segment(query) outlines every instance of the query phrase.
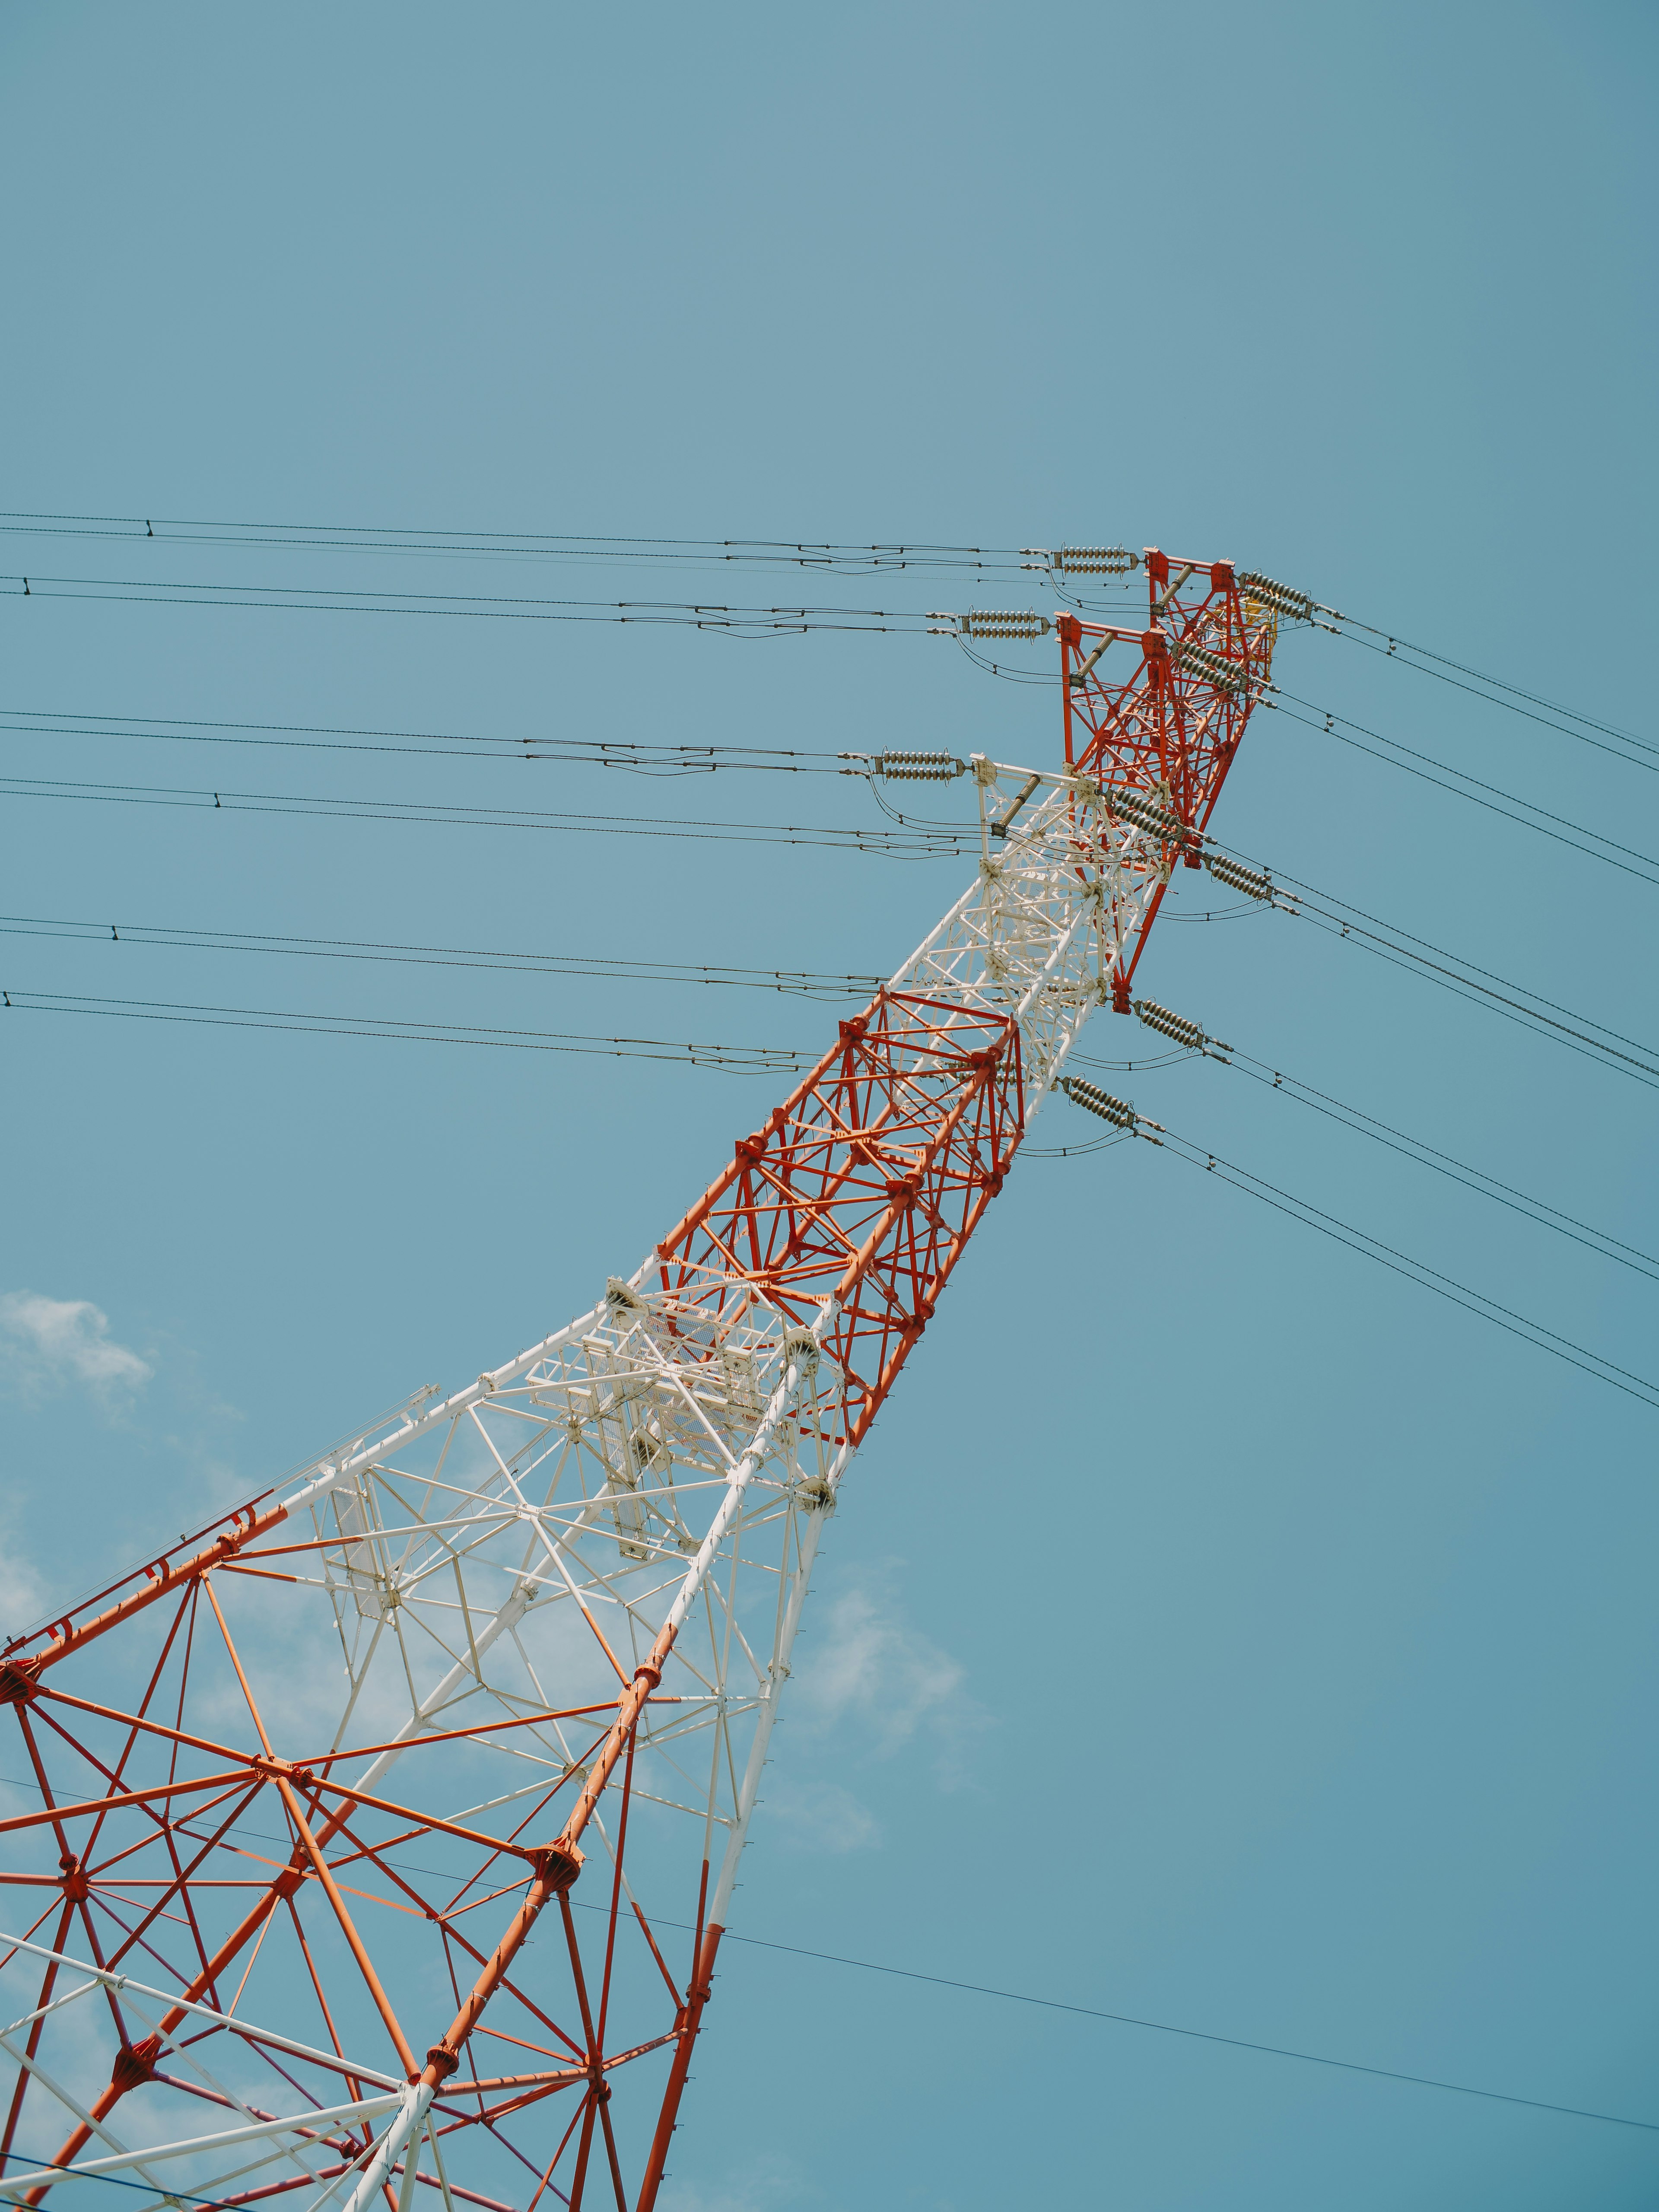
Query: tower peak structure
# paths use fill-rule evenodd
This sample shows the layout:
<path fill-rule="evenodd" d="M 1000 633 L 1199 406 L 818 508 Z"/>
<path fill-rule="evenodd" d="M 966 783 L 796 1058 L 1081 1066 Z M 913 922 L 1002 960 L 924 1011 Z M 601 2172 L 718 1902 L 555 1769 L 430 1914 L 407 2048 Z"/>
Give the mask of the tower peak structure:
<path fill-rule="evenodd" d="M 1275 615 L 1225 565 L 1151 554 L 1148 623 L 1137 630 L 1059 615 L 1065 762 L 1051 770 L 977 763 L 982 845 L 975 881 L 640 1266 L 573 1322 L 452 1395 L 416 1400 L 0 1654 L 0 1702 L 32 1787 L 1 1825 L 6 1872 L 3 2195 L 33 2204 L 112 2177 L 170 2203 L 534 2211 L 544 2203 L 646 2212 L 655 2203 L 821 1534 L 853 1460 L 1092 1012 L 1128 1006 L 1131 979 L 1176 865 L 1192 863 L 1272 659 Z"/>

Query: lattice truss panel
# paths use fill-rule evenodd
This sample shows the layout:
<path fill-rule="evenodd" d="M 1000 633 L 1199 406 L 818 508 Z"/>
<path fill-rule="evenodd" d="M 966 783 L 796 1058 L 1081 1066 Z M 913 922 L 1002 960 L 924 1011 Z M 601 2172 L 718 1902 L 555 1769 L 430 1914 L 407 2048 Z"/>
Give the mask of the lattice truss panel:
<path fill-rule="evenodd" d="M 1268 685 L 1278 624 L 1273 611 L 1241 592 L 1234 563 L 1188 562 L 1148 548 L 1143 559 L 1149 588 L 1148 626 L 1139 630 L 1060 616 L 1066 759 L 1079 774 L 1113 787 L 1153 797 L 1167 815 L 1173 834 L 1164 836 L 1165 860 L 1199 866 L 1199 847 L 1251 713 Z M 1122 963 L 1115 1004 L 1127 1011 L 1129 982 L 1162 899 L 1153 897 Z"/>
<path fill-rule="evenodd" d="M 514 2207 L 654 2202 L 821 1532 L 848 1465 L 1091 1012 L 1109 996 L 1170 877 L 1170 837 L 1123 815 L 1092 771 L 1036 779 L 981 765 L 983 851 L 977 878 L 945 920 L 643 1264 L 576 1322 L 443 1401 L 428 1395 L 4 1653 L 0 1702 L 10 1707 L 3 1881 L 14 1935 L 0 1939 L 6 2196 L 84 2203 Z"/>

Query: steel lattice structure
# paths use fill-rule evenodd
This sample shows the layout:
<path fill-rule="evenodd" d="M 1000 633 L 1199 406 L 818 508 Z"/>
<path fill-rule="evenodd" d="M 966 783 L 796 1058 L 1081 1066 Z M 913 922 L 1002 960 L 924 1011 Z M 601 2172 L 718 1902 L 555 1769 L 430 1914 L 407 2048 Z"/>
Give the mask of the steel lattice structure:
<path fill-rule="evenodd" d="M 7 2015 L 3 2193 L 15 2202 L 112 2176 L 169 2202 L 410 2207 L 419 2191 L 483 2208 L 654 2203 L 818 1543 L 848 1466 L 1091 1012 L 1128 1000 L 1129 979 L 1176 863 L 1193 858 L 1272 655 L 1272 614 L 1243 599 L 1231 568 L 1148 559 L 1152 617 L 1139 633 L 1060 617 L 1066 766 L 1036 772 L 976 760 L 983 845 L 976 878 L 931 934 L 636 1270 L 574 1322 L 447 1398 L 428 1394 L 3 1653 L 0 1691 L 34 1790 L 3 1829 L 15 1935 L 0 1940 Z M 1115 642 L 1133 671 L 1103 683 L 1100 657 Z"/>

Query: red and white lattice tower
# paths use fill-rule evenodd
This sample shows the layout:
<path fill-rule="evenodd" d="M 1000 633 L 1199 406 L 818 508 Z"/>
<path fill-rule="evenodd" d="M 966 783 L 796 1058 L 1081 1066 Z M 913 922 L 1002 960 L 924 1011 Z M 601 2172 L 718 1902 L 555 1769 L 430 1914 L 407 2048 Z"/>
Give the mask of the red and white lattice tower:
<path fill-rule="evenodd" d="M 427 1395 L 33 1634 L 12 1640 L 0 1666 L 8 1770 L 34 1781 L 3 1821 L 8 1935 L 0 1938 L 4 2197 L 165 2203 L 514 2207 L 654 2204 L 819 1538 L 855 1454 L 1091 1012 L 1120 1006 L 1174 868 L 1197 848 L 1268 665 L 1273 619 L 1228 568 L 1151 556 L 1149 625 L 1129 631 L 1060 616 L 1066 764 L 1037 775 L 976 762 L 984 843 L 974 883 L 641 1264 L 574 1321 L 447 1398 Z"/>

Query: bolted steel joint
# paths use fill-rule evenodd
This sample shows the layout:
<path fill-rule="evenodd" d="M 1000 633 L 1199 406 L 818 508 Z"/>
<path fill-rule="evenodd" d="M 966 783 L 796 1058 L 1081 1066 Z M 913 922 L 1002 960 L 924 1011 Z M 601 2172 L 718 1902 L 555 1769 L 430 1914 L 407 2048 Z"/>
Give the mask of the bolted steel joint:
<path fill-rule="evenodd" d="M 585 1855 L 579 1846 L 562 1838 L 534 1854 L 538 1874 L 554 1894 L 562 1894 L 571 1888 L 579 1876 L 585 1863 Z"/>

